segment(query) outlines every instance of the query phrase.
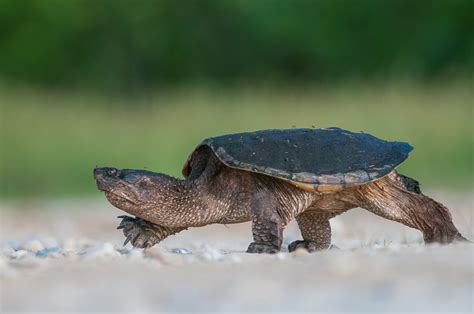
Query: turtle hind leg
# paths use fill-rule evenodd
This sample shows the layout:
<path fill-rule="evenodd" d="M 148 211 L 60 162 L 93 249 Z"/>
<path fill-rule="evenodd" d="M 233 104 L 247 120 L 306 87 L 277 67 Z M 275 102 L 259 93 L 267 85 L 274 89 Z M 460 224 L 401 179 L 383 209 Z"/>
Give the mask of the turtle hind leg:
<path fill-rule="evenodd" d="M 439 243 L 449 243 L 462 237 L 457 229 L 453 224 L 451 215 L 448 209 L 440 203 L 421 193 L 417 181 L 393 172 L 384 178 L 366 185 L 360 186 L 356 192 L 356 198 L 360 201 L 357 205 L 387 219 L 398 222 L 421 231 L 426 243 L 438 242 Z"/>
<path fill-rule="evenodd" d="M 307 211 L 295 216 L 302 235 L 303 240 L 297 240 L 288 245 L 288 250 L 292 252 L 300 248 L 306 249 L 309 252 L 315 252 L 315 251 L 328 249 L 331 243 L 331 226 L 328 220 L 337 214 L 329 213 L 324 213 L 313 211 Z"/>
<path fill-rule="evenodd" d="M 416 180 L 407 176 L 401 174 L 397 174 L 396 179 L 404 185 L 407 190 L 413 192 L 417 194 L 422 194 L 422 193 L 419 182 Z M 458 232 L 454 238 L 454 240 L 461 241 L 472 242 L 465 238 Z"/>
<path fill-rule="evenodd" d="M 414 179 L 401 174 L 397 174 L 396 178 L 400 183 L 404 185 L 407 190 L 413 192 L 417 194 L 422 194 L 420 187 L 420 185 L 418 181 Z"/>

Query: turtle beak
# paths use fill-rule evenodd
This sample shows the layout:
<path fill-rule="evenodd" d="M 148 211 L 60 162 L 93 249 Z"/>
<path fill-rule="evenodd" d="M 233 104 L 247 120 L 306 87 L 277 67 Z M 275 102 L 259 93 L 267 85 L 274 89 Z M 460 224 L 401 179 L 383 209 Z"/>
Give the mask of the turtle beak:
<path fill-rule="evenodd" d="M 102 168 L 95 168 L 93 172 L 93 176 L 96 181 L 98 189 L 102 191 L 110 191 L 117 183 L 120 180 L 118 176 L 119 176 L 119 170 L 115 168 L 108 167 L 104 167 Z"/>

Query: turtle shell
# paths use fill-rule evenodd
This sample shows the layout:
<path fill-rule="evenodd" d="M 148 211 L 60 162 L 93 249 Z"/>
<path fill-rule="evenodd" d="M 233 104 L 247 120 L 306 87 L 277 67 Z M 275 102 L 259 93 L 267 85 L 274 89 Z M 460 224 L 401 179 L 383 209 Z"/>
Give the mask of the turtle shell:
<path fill-rule="evenodd" d="M 323 129 L 278 129 L 225 135 L 206 139 L 195 149 L 195 154 L 201 146 L 208 146 L 215 154 L 221 162 L 230 167 L 267 175 L 288 181 L 301 188 L 321 190 L 336 188 L 367 183 L 378 179 L 388 174 L 406 159 L 413 148 L 406 142 L 386 141 L 365 133 L 356 133 L 338 128 L 325 128 Z M 187 177 L 190 171 L 189 165 L 193 157 L 191 153 L 183 169 L 183 174 Z"/>

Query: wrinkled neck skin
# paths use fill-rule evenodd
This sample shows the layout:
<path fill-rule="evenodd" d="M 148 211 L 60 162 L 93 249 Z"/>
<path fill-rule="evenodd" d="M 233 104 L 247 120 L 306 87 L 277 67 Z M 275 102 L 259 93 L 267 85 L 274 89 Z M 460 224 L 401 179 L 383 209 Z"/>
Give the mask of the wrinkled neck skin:
<path fill-rule="evenodd" d="M 166 175 L 162 175 L 152 180 L 153 186 L 150 188 L 137 187 L 132 189 L 128 188 L 125 193 L 119 187 L 110 192 L 106 193 L 107 197 L 111 204 L 128 213 L 137 216 L 161 226 L 176 228 L 177 227 L 196 227 L 218 222 L 225 214 L 225 210 L 215 210 L 219 203 L 213 196 L 207 193 L 207 189 L 203 188 L 203 179 L 199 180 L 182 180 Z"/>

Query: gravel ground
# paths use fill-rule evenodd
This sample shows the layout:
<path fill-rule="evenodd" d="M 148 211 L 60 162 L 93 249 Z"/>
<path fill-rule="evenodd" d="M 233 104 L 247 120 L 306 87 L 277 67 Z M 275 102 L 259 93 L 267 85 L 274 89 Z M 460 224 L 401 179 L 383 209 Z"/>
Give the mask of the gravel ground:
<path fill-rule="evenodd" d="M 423 246 L 420 232 L 380 218 L 360 209 L 355 209 L 332 220 L 334 248 L 311 255 L 303 251 L 288 253 L 286 249 L 275 255 L 256 255 L 243 253 L 251 241 L 250 224 L 222 226 L 218 225 L 192 229 L 171 237 L 151 249 L 139 250 L 121 246 L 123 235 L 115 229 L 119 221 L 114 217 L 122 213 L 100 199 L 92 201 L 61 201 L 33 204 L 2 204 L 1 209 L 0 254 L 1 312 L 212 312 L 246 311 L 251 312 L 279 311 L 284 312 L 309 311 L 314 312 L 473 312 L 474 286 L 474 245 L 461 243 L 444 246 L 437 245 Z M 439 193 L 433 193 L 451 209 L 455 223 L 466 237 L 473 240 L 473 193 Z M 293 222 L 285 233 L 285 245 L 301 236 Z"/>

